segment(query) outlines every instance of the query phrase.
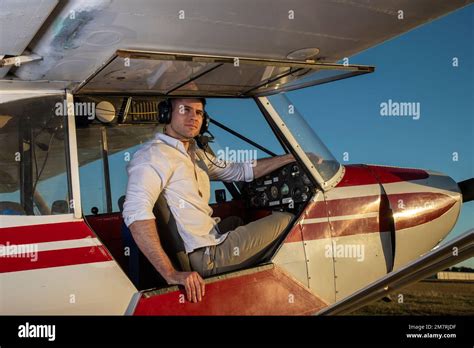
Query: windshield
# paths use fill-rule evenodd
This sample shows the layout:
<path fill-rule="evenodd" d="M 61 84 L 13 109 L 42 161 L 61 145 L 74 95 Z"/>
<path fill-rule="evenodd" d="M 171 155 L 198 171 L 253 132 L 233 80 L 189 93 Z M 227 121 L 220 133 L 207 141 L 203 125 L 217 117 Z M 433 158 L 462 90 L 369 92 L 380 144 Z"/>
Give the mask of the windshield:
<path fill-rule="evenodd" d="M 322 178 L 324 183 L 329 182 L 338 172 L 341 165 L 337 161 L 307 122 L 305 118 L 297 109 L 295 105 L 289 99 L 284 93 L 268 96 L 268 100 L 279 115 L 299 145 L 307 155 L 313 166 Z"/>

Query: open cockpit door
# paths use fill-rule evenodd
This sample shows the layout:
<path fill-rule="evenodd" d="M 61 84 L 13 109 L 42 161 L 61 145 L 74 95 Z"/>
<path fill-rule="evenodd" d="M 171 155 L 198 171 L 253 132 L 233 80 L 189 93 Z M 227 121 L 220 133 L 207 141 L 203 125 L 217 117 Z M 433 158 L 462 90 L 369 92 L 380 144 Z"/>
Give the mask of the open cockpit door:
<path fill-rule="evenodd" d="M 185 96 L 216 97 L 252 97 L 277 93 L 315 85 L 373 72 L 374 68 L 369 66 L 334 64 L 309 61 L 262 59 L 222 56 L 194 55 L 188 54 L 130 50 L 118 50 L 111 59 L 75 90 L 74 94 L 125 94 Z"/>

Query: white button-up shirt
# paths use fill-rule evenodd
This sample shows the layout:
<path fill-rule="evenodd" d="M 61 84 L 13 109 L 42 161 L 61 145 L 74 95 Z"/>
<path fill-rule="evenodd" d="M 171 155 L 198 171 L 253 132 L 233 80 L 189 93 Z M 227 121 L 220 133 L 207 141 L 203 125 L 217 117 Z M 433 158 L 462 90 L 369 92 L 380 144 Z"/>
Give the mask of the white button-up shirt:
<path fill-rule="evenodd" d="M 155 219 L 153 208 L 160 194 L 163 194 L 176 221 L 178 230 L 184 242 L 185 248 L 187 253 L 202 247 L 219 244 L 227 237 L 227 233 L 221 235 L 217 233 L 215 226 L 219 220 L 211 217 L 213 210 L 209 205 L 210 193 L 210 180 L 220 180 L 225 182 L 240 181 L 252 181 L 254 177 L 253 172 L 253 166 L 251 162 L 244 163 L 228 162 L 224 169 L 224 163 L 208 153 L 207 155 L 217 166 L 211 163 L 206 157 L 201 149 L 196 146 L 194 140 L 190 141 L 189 154 L 181 141 L 162 133 L 157 133 L 154 139 L 146 143 L 136 152 L 127 168 L 129 178 L 123 212 L 124 221 L 127 226 L 138 220 Z"/>

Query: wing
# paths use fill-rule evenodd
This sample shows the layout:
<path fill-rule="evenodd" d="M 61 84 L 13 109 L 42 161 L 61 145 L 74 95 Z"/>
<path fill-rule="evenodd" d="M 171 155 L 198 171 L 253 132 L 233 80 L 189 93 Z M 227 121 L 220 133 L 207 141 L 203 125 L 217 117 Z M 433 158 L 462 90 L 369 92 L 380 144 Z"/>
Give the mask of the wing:
<path fill-rule="evenodd" d="M 404 0 L 400 1 L 382 0 L 371 2 L 364 0 L 345 1 L 341 0 L 322 1 L 304 0 L 298 2 L 265 0 L 256 2 L 231 0 L 198 2 L 190 0 L 168 1 L 107 1 L 101 0 L 86 2 L 75 0 L 61 2 L 47 1 L 42 16 L 38 16 L 42 25 L 25 28 L 25 14 L 34 17 L 38 9 L 23 2 L 9 0 L 2 2 L 2 11 L 8 12 L 7 34 L 0 38 L 0 54 L 15 55 L 26 54 L 25 49 L 42 57 L 42 61 L 25 64 L 8 72 L 21 80 L 66 80 L 72 82 L 69 88 L 73 88 L 103 65 L 113 53 L 120 49 L 138 49 L 154 51 L 183 52 L 236 57 L 264 57 L 270 59 L 280 59 L 291 58 L 303 60 L 311 57 L 321 62 L 334 62 L 362 51 L 472 3 L 472 0 Z M 21 40 L 22 47 L 10 47 L 12 43 Z M 3 70 L 0 78 L 9 71 Z"/>

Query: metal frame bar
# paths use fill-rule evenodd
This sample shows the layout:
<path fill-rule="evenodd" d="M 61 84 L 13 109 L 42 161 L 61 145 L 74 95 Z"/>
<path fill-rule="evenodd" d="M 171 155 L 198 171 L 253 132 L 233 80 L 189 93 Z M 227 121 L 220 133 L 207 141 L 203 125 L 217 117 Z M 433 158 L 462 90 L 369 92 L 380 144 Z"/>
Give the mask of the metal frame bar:
<path fill-rule="evenodd" d="M 5 58 L 2 58 L 5 56 L 0 56 L 0 68 L 6 67 L 10 67 L 14 65 L 18 66 L 31 62 L 44 59 L 40 56 L 35 54 L 31 54 L 29 55 L 22 55 Z"/>
<path fill-rule="evenodd" d="M 34 182 L 33 176 L 33 153 L 35 145 L 33 141 L 33 138 L 31 126 L 30 115 L 25 115 L 25 117 L 21 117 L 19 124 L 19 146 L 21 159 L 19 171 L 20 177 L 20 202 L 27 215 L 34 215 L 33 181 Z M 39 173 L 35 173 L 36 177 Z"/>
<path fill-rule="evenodd" d="M 277 128 L 274 123 L 267 111 L 260 102 L 257 97 L 254 97 L 253 99 L 263 116 L 269 126 L 280 144 L 285 153 L 288 154 L 289 150 L 287 144 L 283 141 L 283 137 L 281 133 Z"/>
<path fill-rule="evenodd" d="M 78 158 L 77 145 L 77 141 L 75 121 L 74 104 L 73 97 L 72 93 L 68 90 L 66 90 L 67 111 L 68 123 L 68 144 L 70 164 L 70 172 L 72 188 L 72 195 L 74 211 L 74 218 L 78 219 L 82 219 L 82 211 L 80 189 L 79 164 Z"/>
<path fill-rule="evenodd" d="M 374 68 L 370 66 L 354 65 L 345 65 L 330 63 L 315 62 L 314 60 L 303 61 L 299 61 L 287 59 L 267 59 L 244 57 L 217 56 L 197 54 L 190 54 L 169 52 L 155 51 L 136 50 L 118 49 L 115 55 L 122 58 L 161 60 L 183 61 L 216 63 L 228 63 L 233 64 L 236 57 L 241 62 L 252 64 L 268 66 L 268 65 L 277 66 L 301 68 L 322 69 L 326 69 L 333 70 L 333 69 L 354 71 L 352 70 L 365 70 L 369 72 Z"/>
<path fill-rule="evenodd" d="M 102 126 L 101 128 L 101 146 L 102 144 L 101 152 L 102 160 L 104 175 L 104 179 L 106 198 L 106 205 L 107 213 L 112 213 L 112 203 L 111 190 L 110 175 L 108 155 L 108 149 L 107 132 L 106 127 Z"/>
<path fill-rule="evenodd" d="M 219 122 L 212 119 L 210 119 L 210 123 L 214 124 L 220 128 L 239 138 L 244 141 L 257 148 L 264 152 L 273 157 L 277 156 L 276 154 L 262 146 L 246 137 L 238 133 L 226 126 Z"/>
<path fill-rule="evenodd" d="M 63 121 L 63 125 L 66 137 L 65 143 L 64 143 L 66 155 L 66 168 L 71 168 L 70 146 L 69 145 L 69 122 L 68 117 L 65 117 Z M 70 170 L 66 170 L 66 174 L 68 189 L 68 210 L 70 213 L 74 211 L 71 208 L 71 199 L 73 198 L 72 183 L 71 175 L 69 171 Z"/>

